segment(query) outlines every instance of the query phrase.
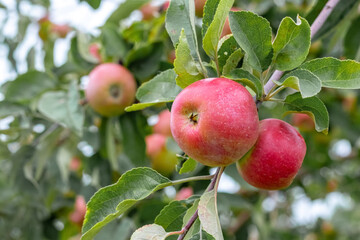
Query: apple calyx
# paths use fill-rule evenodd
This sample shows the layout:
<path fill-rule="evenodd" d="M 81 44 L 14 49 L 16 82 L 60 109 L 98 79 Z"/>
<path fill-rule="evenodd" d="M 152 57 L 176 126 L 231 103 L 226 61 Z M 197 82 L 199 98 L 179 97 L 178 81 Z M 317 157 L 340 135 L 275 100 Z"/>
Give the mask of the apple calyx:
<path fill-rule="evenodd" d="M 191 113 L 189 116 L 190 123 L 193 123 L 191 124 L 196 125 L 198 122 L 198 117 L 199 119 L 198 114 L 199 113 L 194 112 L 196 113 Z"/>

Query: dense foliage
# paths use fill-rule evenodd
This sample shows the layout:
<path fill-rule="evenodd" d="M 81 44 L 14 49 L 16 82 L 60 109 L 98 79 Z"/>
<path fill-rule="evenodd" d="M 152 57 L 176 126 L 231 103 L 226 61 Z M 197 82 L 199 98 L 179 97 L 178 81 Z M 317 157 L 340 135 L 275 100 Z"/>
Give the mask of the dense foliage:
<path fill-rule="evenodd" d="M 358 184 L 360 177 L 360 108 L 359 102 L 360 76 L 360 0 L 347 0 L 338 4 L 317 33 L 310 39 L 310 27 L 327 2 L 323 0 L 250 1 L 230 0 L 208 0 L 202 18 L 195 16 L 195 6 L 191 0 L 172 0 L 167 10 L 162 4 L 155 8 L 155 14 L 142 20 L 130 22 L 128 18 L 133 11 L 149 7 L 148 0 L 122 1 L 95 35 L 53 22 L 51 3 L 47 0 L 16 0 L 16 9 L 11 9 L 6 1 L 0 1 L 0 13 L 4 16 L 0 28 L 1 49 L 6 49 L 8 62 L 16 76 L 2 83 L 0 98 L 0 239 L 80 239 L 129 239 L 150 232 L 158 234 L 161 240 L 169 232 L 180 231 L 198 208 L 199 216 L 185 239 L 288 239 L 357 239 L 360 233 L 360 195 Z M 243 84 L 255 98 L 260 119 L 279 118 L 298 127 L 306 142 L 307 152 L 301 169 L 290 187 L 280 191 L 264 191 L 252 187 L 241 178 L 234 163 L 226 168 L 224 174 L 241 187 L 227 192 L 205 191 L 215 170 L 200 164 L 185 155 L 170 136 L 166 136 L 166 152 L 163 159 L 177 158 L 179 164 L 170 171 L 159 168 L 146 150 L 146 138 L 154 132 L 154 124 L 163 110 L 171 109 L 171 104 L 182 89 L 201 78 L 223 76 Z M 98 114 L 87 103 L 84 92 L 89 74 L 98 64 L 112 62 L 123 65 L 134 75 L 137 85 L 136 102 L 127 108 L 125 113 L 115 117 L 105 117 Z M 54 64 L 54 45 L 65 37 L 69 42 L 68 59 L 62 66 Z M 18 64 L 19 52 L 28 35 L 36 35 L 37 41 L 41 41 L 41 49 L 32 46 L 26 50 L 26 64 Z M 302 220 L 298 209 L 311 216 L 316 204 L 327 202 L 328 212 Z M 17 36 L 7 36 L 2 29 L 13 20 L 15 15 L 17 20 Z M 24 5 L 43 9 L 45 14 L 36 18 L 30 17 Z M 266 83 L 275 71 L 284 71 L 283 75 L 274 81 L 273 88 L 266 90 Z M 81 0 L 96 10 L 102 5 L 100 0 Z M 223 25 L 229 21 L 233 35 L 222 36 Z M 84 196 L 88 210 L 84 221 L 83 199 L 78 196 Z M 307 113 L 309 117 L 302 121 L 295 112 Z M 228 12 L 233 6 L 245 10 Z M 165 239 L 177 239 L 176 235 Z"/>

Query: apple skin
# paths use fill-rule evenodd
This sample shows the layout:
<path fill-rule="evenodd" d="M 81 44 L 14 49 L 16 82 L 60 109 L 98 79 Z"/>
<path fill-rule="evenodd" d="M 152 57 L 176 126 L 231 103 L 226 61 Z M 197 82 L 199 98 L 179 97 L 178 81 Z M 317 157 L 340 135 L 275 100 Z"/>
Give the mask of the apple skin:
<path fill-rule="evenodd" d="M 164 2 L 162 6 L 162 11 L 167 11 L 167 9 L 168 9 L 170 4 L 170 0 L 169 0 L 165 2 Z"/>
<path fill-rule="evenodd" d="M 126 106 L 130 105 L 134 102 L 136 90 L 136 83 L 131 73 L 123 66 L 113 63 L 105 63 L 99 65 L 93 69 L 89 75 L 89 82 L 85 90 L 85 95 L 89 104 L 95 111 L 104 116 L 110 117 L 119 115 L 123 113 Z"/>
<path fill-rule="evenodd" d="M 159 119 L 157 123 L 154 125 L 153 130 L 154 133 L 158 133 L 167 136 L 172 136 L 170 126 L 170 121 L 171 115 L 170 111 L 166 110 L 163 110 L 159 115 Z"/>
<path fill-rule="evenodd" d="M 89 45 L 89 53 L 99 62 L 103 62 L 102 59 L 102 57 L 100 53 L 100 48 L 99 44 L 95 43 L 93 43 Z"/>
<path fill-rule="evenodd" d="M 292 125 L 298 127 L 299 130 L 305 132 L 313 131 L 315 128 L 315 124 L 312 118 L 306 114 L 302 113 L 296 113 L 292 115 L 291 123 Z"/>
<path fill-rule="evenodd" d="M 145 140 L 146 144 L 146 153 L 149 158 L 150 158 L 151 162 L 152 168 L 157 171 L 163 175 L 168 176 L 173 172 L 178 161 L 175 153 L 172 152 L 166 149 L 166 141 L 167 137 L 161 134 L 155 133 L 150 135 L 146 136 Z"/>
<path fill-rule="evenodd" d="M 70 31 L 72 30 L 71 27 L 65 24 L 60 25 L 56 24 L 52 24 L 51 28 L 51 32 L 56 34 L 57 35 L 61 38 L 65 38 Z"/>
<path fill-rule="evenodd" d="M 259 123 L 257 109 L 251 94 L 240 84 L 229 79 L 223 78 L 211 78 L 198 81 L 188 86 L 178 95 L 173 103 L 171 113 L 171 122 L 170 124 L 173 137 L 183 151 L 192 158 L 205 165 L 214 167 L 217 166 L 226 166 L 240 159 L 255 143 L 258 136 L 258 131 Z"/>
<path fill-rule="evenodd" d="M 284 121 L 277 119 L 265 119 L 260 122 L 259 136 L 255 145 L 243 158 L 237 162 L 237 167 L 240 174 L 246 182 L 255 187 L 267 190 L 276 190 L 285 188 L 290 185 L 301 166 L 306 153 L 306 145 L 304 139 L 294 127 Z"/>
<path fill-rule="evenodd" d="M 71 213 L 69 217 L 71 222 L 78 224 L 81 226 L 83 222 L 86 212 L 86 202 L 83 196 L 79 195 L 76 198 L 74 207 L 74 211 Z"/>
<path fill-rule="evenodd" d="M 143 20 L 150 20 L 158 16 L 159 14 L 160 7 L 159 6 L 155 6 L 150 3 L 148 3 L 144 5 L 140 8 L 140 10 L 143 16 Z"/>
<path fill-rule="evenodd" d="M 201 18 L 203 17 L 203 13 L 204 7 L 206 3 L 206 0 L 195 0 L 195 14 L 196 16 Z"/>
<path fill-rule="evenodd" d="M 186 187 L 182 188 L 176 195 L 174 199 L 179 201 L 184 200 L 192 196 L 193 194 L 193 189 L 190 187 Z"/>

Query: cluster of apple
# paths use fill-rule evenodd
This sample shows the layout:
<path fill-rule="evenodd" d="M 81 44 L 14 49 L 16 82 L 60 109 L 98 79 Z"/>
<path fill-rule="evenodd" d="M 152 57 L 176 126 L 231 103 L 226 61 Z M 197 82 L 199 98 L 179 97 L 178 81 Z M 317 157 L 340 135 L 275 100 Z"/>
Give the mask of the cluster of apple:
<path fill-rule="evenodd" d="M 241 84 L 226 78 L 211 78 L 198 81 L 188 86 L 176 97 L 171 110 L 171 131 L 176 142 L 187 155 L 207 166 L 226 166 L 235 162 L 242 177 L 250 184 L 261 189 L 274 190 L 288 187 L 300 168 L 306 152 L 306 145 L 303 138 L 296 129 L 289 124 L 279 119 L 265 119 L 259 122 L 257 109 L 252 96 Z"/>
<path fill-rule="evenodd" d="M 265 119 L 259 122 L 257 109 L 252 96 L 241 84 L 226 78 L 214 78 L 197 81 L 185 88 L 176 98 L 173 104 L 171 112 L 165 111 L 159 115 L 159 121 L 154 127 L 154 133 L 146 137 L 147 149 L 147 154 L 152 161 L 153 168 L 166 175 L 172 172 L 177 161 L 174 154 L 166 149 L 166 138 L 172 135 L 182 150 L 189 156 L 207 166 L 225 166 L 237 162 L 238 171 L 246 181 L 256 187 L 263 189 L 280 189 L 289 186 L 302 164 L 306 151 L 306 145 L 304 140 L 297 130 L 289 124 L 279 119 Z M 131 73 L 123 66 L 112 63 L 104 63 L 96 67 L 89 75 L 90 80 L 85 92 L 90 106 L 99 113 L 105 116 L 115 116 L 124 112 L 124 108 L 134 102 L 136 87 L 136 83 Z M 169 127 L 169 117 L 171 122 Z"/>
<path fill-rule="evenodd" d="M 152 168 L 164 175 L 169 176 L 173 171 L 178 161 L 175 153 L 169 150 L 166 145 L 167 138 L 172 136 L 170 128 L 170 119 L 171 113 L 167 110 L 163 110 L 159 115 L 159 119 L 157 123 L 153 126 L 153 134 L 146 136 L 145 140 L 146 144 L 146 152 L 151 161 Z"/>

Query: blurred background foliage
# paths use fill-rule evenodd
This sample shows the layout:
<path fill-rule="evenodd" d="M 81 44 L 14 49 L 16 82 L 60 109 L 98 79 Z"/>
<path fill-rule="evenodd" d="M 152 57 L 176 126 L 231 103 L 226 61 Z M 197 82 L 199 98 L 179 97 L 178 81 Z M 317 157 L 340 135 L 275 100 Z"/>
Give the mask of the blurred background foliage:
<path fill-rule="evenodd" d="M 173 47 L 164 27 L 165 13 L 161 6 L 164 1 L 155 1 L 156 15 L 148 17 L 138 9 L 148 1 L 116 1 L 118 5 L 95 32 L 87 32 L 65 23 L 54 22 L 52 15 L 58 10 L 53 7 L 55 1 L 45 0 L 2 0 L 0 4 L 0 37 L 1 61 L 8 67 L 2 67 L 0 102 L 0 239 L 79 239 L 82 222 L 70 217 L 76 212 L 75 201 L 78 196 L 83 196 L 86 202 L 101 187 L 114 183 L 126 171 L 137 166 L 152 166 L 145 152 L 145 137 L 153 132 L 153 126 L 158 120 L 158 114 L 169 106 L 160 105 L 138 112 L 128 113 L 116 118 L 103 118 L 84 104 L 84 89 L 89 71 L 102 62 L 117 62 L 124 65 L 133 73 L 139 86 L 160 72 L 171 68 L 174 56 Z M 307 154 L 300 172 L 290 188 L 280 191 L 260 191 L 246 184 L 239 176 L 234 165 L 227 168 L 218 199 L 220 219 L 226 239 L 304 239 L 308 240 L 337 239 L 358 239 L 360 234 L 360 191 L 358 185 L 360 178 L 360 119 L 359 90 L 342 90 L 324 89 L 319 96 L 326 103 L 330 116 L 330 130 L 327 136 L 315 131 L 312 123 L 293 115 L 283 116 L 282 106 L 269 102 L 263 104 L 259 110 L 260 118 L 280 118 L 294 124 L 299 128 L 307 143 Z M 360 60 L 360 13 L 359 0 L 342 1 L 313 41 L 308 58 L 331 56 L 342 59 Z M 189 186 L 193 194 L 201 194 L 207 182 L 193 182 L 175 188 L 171 187 L 154 194 L 101 231 L 95 239 L 128 239 L 132 232 L 139 227 L 151 223 L 163 207 L 176 197 L 176 191 Z M 297 14 L 304 17 L 311 23 L 327 1 L 321 0 L 236 0 L 234 6 L 258 13 L 270 21 L 275 35 L 281 19 L 287 15 L 295 19 Z M 174 171 L 168 175 L 173 179 L 208 173 L 212 170 L 199 164 L 194 172 L 181 175 Z M 79 0 L 78 5 L 88 4 L 96 13 L 106 1 L 94 0 Z M 65 47 L 60 50 L 68 56 L 63 64 L 56 64 L 56 45 L 60 42 Z M 172 140 L 168 137 L 167 148 L 175 155 L 179 150 Z M 13 28 L 12 35 L 5 28 Z M 31 14 L 35 11 L 43 15 Z"/>

